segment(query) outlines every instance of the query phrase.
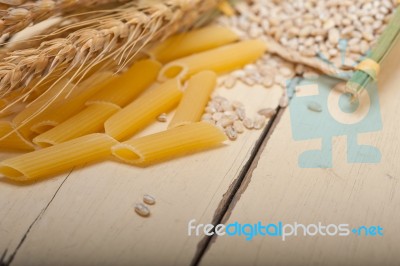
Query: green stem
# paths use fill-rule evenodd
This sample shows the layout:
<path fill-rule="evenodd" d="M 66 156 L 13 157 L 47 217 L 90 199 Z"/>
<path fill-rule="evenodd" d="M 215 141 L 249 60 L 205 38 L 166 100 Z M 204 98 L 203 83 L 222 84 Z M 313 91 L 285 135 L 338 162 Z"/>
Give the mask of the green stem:
<path fill-rule="evenodd" d="M 398 38 L 400 34 L 400 5 L 396 10 L 394 16 L 380 37 L 377 44 L 368 57 L 373 60 L 379 64 L 381 64 L 388 53 Z M 351 78 L 346 85 L 349 91 L 355 95 L 360 94 L 368 84 L 374 81 L 368 74 L 358 69 Z"/>

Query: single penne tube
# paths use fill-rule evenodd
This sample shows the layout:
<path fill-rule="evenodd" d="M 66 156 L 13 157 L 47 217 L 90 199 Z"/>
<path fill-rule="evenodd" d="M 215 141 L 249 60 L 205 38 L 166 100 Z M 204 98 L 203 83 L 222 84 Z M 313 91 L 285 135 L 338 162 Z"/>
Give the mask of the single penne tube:
<path fill-rule="evenodd" d="M 45 92 L 40 96 L 32 102 L 27 105 L 24 110 L 17 114 L 12 120 L 14 124 L 18 126 L 26 123 L 34 118 L 47 109 L 51 108 L 60 104 L 60 102 L 64 101 L 70 90 L 72 90 L 74 86 L 67 78 L 63 78 L 58 82 L 50 89 Z"/>
<path fill-rule="evenodd" d="M 152 49 L 149 53 L 152 57 L 161 62 L 164 63 L 183 57 L 196 53 L 215 48 L 238 40 L 239 36 L 228 28 L 217 25 L 210 26 L 187 32 L 178 34 L 171 37 Z"/>
<path fill-rule="evenodd" d="M 178 59 L 167 64 L 161 69 L 159 76 L 159 81 L 164 81 L 173 78 L 177 78 L 185 80 L 194 74 L 206 70 L 212 70 L 218 74 L 231 71 L 253 62 L 263 55 L 267 48 L 265 43 L 260 40 L 248 40 L 227 45 Z"/>
<path fill-rule="evenodd" d="M 56 126 L 85 107 L 85 103 L 89 98 L 100 90 L 110 82 L 113 78 L 113 73 L 109 71 L 102 72 L 99 72 L 89 77 L 77 86 L 69 83 L 66 78 L 62 83 L 55 86 L 56 90 L 51 89 L 51 93 L 45 91 L 46 97 L 40 97 L 33 102 L 13 119 L 13 122 L 24 137 L 31 139 L 36 135 L 44 132 Z M 58 93 L 57 95 L 57 90 L 63 90 Z"/>
<path fill-rule="evenodd" d="M 74 90 L 76 92 L 80 92 L 73 95 L 67 96 L 68 98 L 64 99 L 64 101 L 58 105 L 50 108 L 48 108 L 29 122 L 32 131 L 40 134 L 55 126 L 64 121 L 70 117 L 81 111 L 85 106 L 86 101 L 95 94 L 105 89 L 108 84 L 113 81 L 115 77 L 113 72 L 109 71 L 102 71 L 94 74 L 85 80 L 77 86 Z M 57 111 L 62 109 L 62 112 Z"/>
<path fill-rule="evenodd" d="M 152 122 L 161 114 L 169 111 L 175 107 L 179 102 L 182 96 L 182 92 L 180 89 L 180 82 L 176 79 L 172 79 L 147 92 L 108 119 L 104 124 L 106 133 L 118 140 L 122 140 L 132 136 L 139 131 L 143 129 Z"/>
<path fill-rule="evenodd" d="M 16 181 L 28 181 L 57 174 L 71 169 L 76 166 L 102 159 L 110 155 L 112 146 L 116 145 L 118 142 L 106 134 L 94 133 L 53 146 L 14 157 L 0 162 L 0 173 L 9 178 Z"/>
<path fill-rule="evenodd" d="M 23 150 L 34 150 L 34 145 L 23 137 L 13 126 L 10 121 L 0 121 L 0 149 Z"/>
<path fill-rule="evenodd" d="M 166 160 L 182 155 L 217 146 L 227 139 L 225 135 L 221 130 L 206 122 L 198 122 L 192 124 L 186 125 L 150 135 L 130 140 L 116 145 L 112 147 L 112 154 L 123 161 L 132 164 L 144 164 L 144 165 Z"/>
<path fill-rule="evenodd" d="M 109 103 L 98 103 L 96 104 L 92 104 L 88 106 L 80 112 L 53 128 L 37 136 L 33 140 L 34 143 L 41 147 L 46 147 L 64 142 L 87 134 L 103 132 L 104 130 L 104 122 L 112 115 L 121 109 L 119 106 Z"/>
<path fill-rule="evenodd" d="M 6 96 L 1 98 L 0 101 L 0 117 L 5 117 L 12 114 L 22 111 L 26 104 L 27 103 L 23 103 L 20 99 L 23 94 L 24 89 L 22 88 L 9 92 Z"/>
<path fill-rule="evenodd" d="M 0 99 L 0 118 L 3 117 L 9 116 L 10 115 L 14 113 L 14 108 L 9 108 L 5 109 L 5 106 L 6 108 L 9 104 L 9 101 L 6 99 Z"/>
<path fill-rule="evenodd" d="M 23 110 L 26 104 L 19 102 L 15 103 L 14 100 L 7 97 L 0 100 L 0 118 L 9 116 L 13 114 L 17 113 Z"/>
<path fill-rule="evenodd" d="M 189 79 L 185 90 L 182 98 L 170 123 L 168 128 L 171 128 L 200 121 L 201 117 L 208 102 L 210 96 L 216 85 L 216 81 L 217 77 L 215 72 L 209 71 L 204 71 L 194 75 Z"/>
<path fill-rule="evenodd" d="M 107 88 L 108 84 L 112 82 L 115 78 L 114 72 L 108 71 L 102 71 L 94 74 L 85 80 L 74 89 L 80 93 L 74 96 L 76 97 L 69 97 L 59 104 L 48 108 L 40 114 L 28 122 L 30 130 L 36 133 L 40 134 L 56 126 L 70 117 L 76 114 L 85 108 L 85 104 L 88 99 L 103 89 Z M 63 110 L 61 112 L 57 110 Z"/>
<path fill-rule="evenodd" d="M 111 71 L 112 72 L 117 69 L 118 65 L 116 61 L 112 58 L 108 58 L 110 59 L 102 60 L 100 61 L 102 62 L 96 63 L 94 66 L 92 63 L 88 63 L 91 65 L 89 69 L 88 66 L 89 65 L 84 65 L 82 69 L 84 69 L 87 71 L 83 78 L 85 80 L 89 78 L 94 75 L 93 74 L 105 71 L 106 69 Z"/>
<path fill-rule="evenodd" d="M 112 103 L 121 107 L 123 107 L 130 102 L 152 84 L 157 78 L 157 76 L 161 68 L 161 64 L 154 60 L 147 59 L 139 61 L 133 65 L 130 69 L 112 82 L 104 89 L 93 97 L 88 100 L 87 104 L 95 103 L 104 102 Z"/>
<path fill-rule="evenodd" d="M 72 73 L 65 74 L 61 69 L 57 69 L 48 75 L 44 76 L 37 77 L 32 79 L 32 86 L 30 86 L 26 89 L 29 89 L 29 93 L 26 95 L 24 95 L 24 101 L 28 103 L 31 103 L 35 101 L 41 97 L 45 94 L 47 94 L 50 86 L 59 80 L 60 76 L 64 75 L 63 78 L 65 80 L 70 80 L 73 75 Z M 51 90 L 55 88 L 53 87 Z"/>

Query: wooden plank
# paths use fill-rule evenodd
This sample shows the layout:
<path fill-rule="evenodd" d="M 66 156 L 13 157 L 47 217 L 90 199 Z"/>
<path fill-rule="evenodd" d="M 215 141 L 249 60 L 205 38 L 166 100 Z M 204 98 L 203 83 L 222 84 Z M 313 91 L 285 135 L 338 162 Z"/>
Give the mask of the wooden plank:
<path fill-rule="evenodd" d="M 397 228 L 400 224 L 400 167 L 399 163 L 400 149 L 400 124 L 398 118 L 400 111 L 400 78 L 398 74 L 400 69 L 400 42 L 384 64 L 379 84 L 381 109 L 383 121 L 383 131 L 361 134 L 358 142 L 378 147 L 383 155 L 379 164 L 347 164 L 346 159 L 347 144 L 345 136 L 333 139 L 333 169 L 307 169 L 298 167 L 298 156 L 302 151 L 320 148 L 320 140 L 315 140 L 295 142 L 292 137 L 289 112 L 286 110 L 280 122 L 274 131 L 253 172 L 247 176 L 224 219 L 225 223 L 256 223 L 260 221 L 264 223 L 289 223 L 318 224 L 345 223 L 354 226 L 365 226 L 379 225 L 384 228 L 384 236 L 378 237 L 354 236 L 343 237 L 335 236 L 295 237 L 282 241 L 279 237 L 257 236 L 250 241 L 246 241 L 243 236 L 225 237 L 214 238 L 200 265 L 363 265 L 400 265 L 400 232 Z"/>
<path fill-rule="evenodd" d="M 12 260 L 18 249 L 37 220 L 49 205 L 62 185 L 69 173 L 44 181 L 35 182 L 28 184 L 20 184 L 8 181 L 7 179 L 0 177 L 0 266 Z M 44 21 L 26 29 L 14 35 L 13 40 L 14 42 L 22 41 L 41 32 L 47 28 L 59 22 L 60 18 L 55 18 Z M 18 155 L 18 153 L 9 152 L 7 153 L 0 153 L 0 160 Z"/>
<path fill-rule="evenodd" d="M 45 182 L 38 182 L 26 185 L 22 185 L 11 182 L 4 178 L 0 178 L 0 257 L 3 255 L 2 259 L 0 259 L 0 263 L 9 261 L 17 249 L 25 235 L 36 220 L 45 209 L 68 174 L 64 174 Z M 17 155 L 15 154 L 1 154 L 2 159 L 8 156 Z"/>
<path fill-rule="evenodd" d="M 195 253 L 199 239 L 187 236 L 187 224 L 192 218 L 205 223 L 211 221 L 219 204 L 250 156 L 256 142 L 262 131 L 249 131 L 239 137 L 237 141 L 220 148 L 167 162 L 146 168 L 137 168 L 112 161 L 102 163 L 76 170 L 67 179 L 47 209 L 40 217 L 30 231 L 12 263 L 16 265 L 33 264 L 43 265 L 104 264 L 132 264 L 136 263 L 168 265 L 173 264 L 189 264 Z M 233 90 L 225 90 L 221 89 L 218 93 L 233 100 L 240 100 L 248 107 L 249 114 L 254 114 L 260 107 L 276 107 L 281 94 L 281 89 L 277 87 L 267 90 L 260 87 L 247 88 L 239 83 Z M 151 217 L 143 218 L 134 213 L 133 207 L 136 202 L 140 202 L 144 192 L 156 196 L 157 204 L 151 207 Z M 143 134 L 166 128 L 165 124 L 157 123 Z M 20 201 L 20 193 L 14 193 L 9 202 Z M 7 217 L 12 221 L 15 217 Z"/>

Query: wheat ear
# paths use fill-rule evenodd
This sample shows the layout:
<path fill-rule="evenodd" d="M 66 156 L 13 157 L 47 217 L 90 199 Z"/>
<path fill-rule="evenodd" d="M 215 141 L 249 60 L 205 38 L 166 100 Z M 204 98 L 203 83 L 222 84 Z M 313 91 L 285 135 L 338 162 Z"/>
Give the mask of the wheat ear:
<path fill-rule="evenodd" d="M 123 8 L 104 11 L 103 15 L 90 20 L 87 26 L 70 34 L 66 37 L 44 42 L 36 49 L 27 49 L 10 53 L 0 64 L 0 94 L 4 95 L 13 90 L 26 87 L 30 89 L 21 95 L 21 99 L 26 98 L 29 93 L 34 90 L 35 86 L 43 82 L 56 71 L 63 73 L 59 79 L 68 75 L 75 84 L 94 66 L 105 61 L 112 59 L 122 68 L 146 45 L 153 40 L 164 38 L 184 27 L 190 26 L 201 16 L 206 12 L 216 7 L 219 2 L 218 0 L 189 0 L 183 1 L 172 0 L 168 1 L 147 1 L 131 3 Z M 32 81 L 36 81 L 36 85 L 32 86 Z"/>
<path fill-rule="evenodd" d="M 4 10 L 0 10 L 0 32 L 3 34 L 9 34 L 11 35 L 22 30 L 33 23 L 36 23 L 56 15 L 62 15 L 78 9 L 88 7 L 92 8 L 98 6 L 109 4 L 112 4 L 130 1 L 128 0 L 87 0 L 83 1 L 75 0 L 41 0 L 32 2 L 22 3 L 18 5 L 14 5 Z M 9 2 L 19 3 L 19 1 L 5 1 Z"/>

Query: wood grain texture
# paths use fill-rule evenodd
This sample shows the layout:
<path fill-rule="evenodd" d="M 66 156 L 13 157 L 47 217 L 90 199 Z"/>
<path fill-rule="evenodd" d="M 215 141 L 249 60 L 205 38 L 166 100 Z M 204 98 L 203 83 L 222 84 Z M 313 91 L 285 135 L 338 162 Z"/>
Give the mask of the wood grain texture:
<path fill-rule="evenodd" d="M 230 186 L 249 158 L 256 142 L 262 132 L 253 130 L 239 136 L 238 140 L 223 147 L 177 159 L 146 168 L 139 168 L 111 161 L 77 169 L 70 174 L 45 212 L 40 215 L 15 256 L 12 265 L 95 265 L 109 265 L 115 263 L 119 265 L 132 265 L 138 262 L 142 265 L 154 265 L 189 264 L 195 254 L 200 238 L 187 236 L 187 222 L 192 219 L 205 223 L 211 222 L 218 206 Z M 219 93 L 234 100 L 239 100 L 247 105 L 249 114 L 254 114 L 260 107 L 276 107 L 282 90 L 278 87 L 268 90 L 258 87 L 249 88 L 240 84 L 232 90 L 220 90 Z M 32 187 L 15 187 L 11 186 L 7 206 L 13 210 L 13 214 L 6 217 L 7 223 L 2 227 L 8 239 L 20 239 L 20 235 L 26 233 L 26 227 L 7 233 L 15 219 L 23 215 L 23 211 L 29 212 L 20 207 L 26 200 L 23 191 Z M 150 207 L 152 213 L 149 218 L 142 218 L 135 213 L 133 207 L 136 202 L 141 202 L 144 193 L 152 194 L 157 200 L 156 205 Z M 139 135 L 166 129 L 167 124 L 157 123 Z M 43 197 L 42 193 L 37 192 L 28 199 L 31 204 Z M 55 178 L 36 184 L 37 188 L 42 188 L 60 178 Z M 31 224 L 36 216 L 27 218 Z M 5 187 L 0 182 L 0 191 Z"/>
<path fill-rule="evenodd" d="M 400 113 L 400 78 L 399 74 L 400 42 L 385 61 L 379 83 L 381 111 L 383 120 L 383 131 L 361 134 L 358 139 L 360 143 L 373 145 L 379 148 L 383 157 L 379 164 L 348 164 L 346 160 L 346 137 L 333 138 L 333 169 L 306 169 L 298 167 L 298 157 L 301 152 L 311 149 L 319 149 L 320 140 L 294 142 L 291 134 L 290 117 L 287 109 L 280 122 L 269 140 L 253 173 L 248 175 L 225 217 L 226 223 L 238 222 L 243 223 L 272 222 L 315 224 L 347 223 L 353 226 L 369 225 L 381 225 L 384 229 L 384 236 L 380 237 L 351 236 L 345 237 L 293 237 L 284 241 L 278 238 L 257 236 L 249 242 L 242 237 L 217 237 L 201 261 L 201 265 L 400 265 L 400 259 L 400 180 L 400 141 L 399 137 L 400 125 L 398 118 Z"/>
<path fill-rule="evenodd" d="M 22 240 L 41 214 L 47 207 L 68 174 L 66 173 L 50 180 L 46 182 L 38 182 L 25 185 L 17 184 L 9 181 L 4 178 L 0 178 L 0 253 L 5 255 L 0 261 L 6 262 L 10 260 L 14 253 L 18 248 Z M 1 159 L 15 154 L 2 154 Z"/>

